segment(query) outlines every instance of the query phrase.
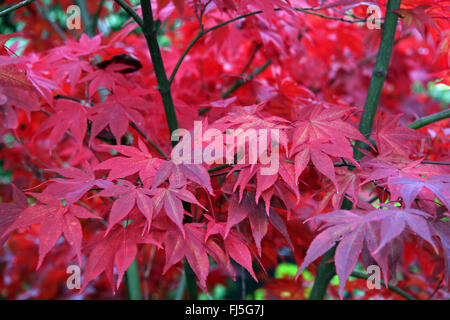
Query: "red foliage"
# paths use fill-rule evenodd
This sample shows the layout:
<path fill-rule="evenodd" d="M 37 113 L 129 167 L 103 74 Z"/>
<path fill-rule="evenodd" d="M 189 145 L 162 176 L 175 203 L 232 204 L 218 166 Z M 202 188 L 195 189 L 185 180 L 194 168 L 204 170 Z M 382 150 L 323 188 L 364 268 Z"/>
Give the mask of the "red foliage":
<path fill-rule="evenodd" d="M 21 37 L 32 40 L 21 55 L 16 57 L 17 43 L 6 47 L 5 42 L 18 34 L 0 35 L 0 154 L 4 171 L 11 171 L 11 184 L 1 183 L 0 217 L 0 298 L 120 298 L 126 295 L 121 279 L 133 261 L 137 258 L 145 297 L 166 298 L 179 284 L 183 262 L 187 260 L 195 274 L 201 291 L 210 291 L 217 284 L 236 278 L 235 262 L 243 267 L 266 291 L 266 298 L 282 298 L 286 291 L 291 299 L 305 299 L 310 285 L 304 278 L 271 279 L 265 271 L 274 269 L 287 249 L 291 260 L 314 273 L 320 257 L 338 242 L 334 260 L 341 285 L 328 291 L 336 299 L 359 289 L 363 294 L 354 298 L 399 299 L 398 295 L 388 290 L 370 291 L 361 280 L 347 281 L 357 263 L 380 265 L 385 282 L 395 280 L 398 270 L 403 274 L 397 285 L 417 298 L 448 298 L 447 290 L 435 290 L 437 285 L 448 288 L 450 261 L 448 118 L 416 131 L 406 126 L 414 120 L 440 111 L 439 104 L 426 95 L 413 92 L 413 84 L 437 80 L 449 85 L 449 1 L 403 1 L 398 14 L 402 17 L 372 134 L 365 138 L 357 129 L 366 96 L 381 32 L 351 20 L 366 18 L 367 1 L 332 1 L 320 8 L 321 1 L 243 0 L 184 1 L 152 0 L 154 18 L 164 22 L 163 31 L 171 43 L 161 51 L 168 77 L 199 28 L 200 17 L 204 30 L 247 12 L 258 12 L 202 35 L 188 53 L 170 85 L 179 127 L 186 133 L 178 144 L 194 154 L 193 164 L 179 163 L 171 151 L 170 136 L 158 83 L 143 34 L 132 32 L 138 24 L 128 21 L 120 31 L 107 35 L 98 32 L 94 37 L 67 31 L 64 41 L 33 5 L 20 8 L 13 18 L 25 24 Z M 279 147 L 279 164 L 276 173 L 262 174 L 268 164 L 241 162 L 217 168 L 226 155 L 247 160 L 251 157 L 245 138 L 231 149 L 227 143 L 229 130 L 268 131 L 263 152 L 274 154 L 274 143 Z M 66 289 L 67 265 L 79 263 L 84 275 L 81 291 Z M 196 162 L 195 154 L 209 146 L 224 152 L 209 161 Z M 353 157 L 356 140 L 370 144 L 360 161 Z M 195 120 L 214 133 L 213 137 L 196 136 Z M 355 204 L 352 210 L 340 209 L 345 197 Z M 94 1 L 87 1 L 91 16 L 98 11 Z M 384 14 L 387 1 L 373 1 Z M 72 1 L 57 1 L 65 9 Z M 108 10 L 98 10 L 100 20 Z M 270 132 L 279 132 L 275 140 Z"/>

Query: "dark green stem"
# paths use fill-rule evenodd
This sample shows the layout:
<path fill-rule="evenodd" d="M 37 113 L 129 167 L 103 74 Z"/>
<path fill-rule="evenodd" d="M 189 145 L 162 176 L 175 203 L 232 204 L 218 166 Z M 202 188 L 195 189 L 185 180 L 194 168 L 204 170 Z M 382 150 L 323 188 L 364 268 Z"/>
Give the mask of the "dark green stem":
<path fill-rule="evenodd" d="M 392 285 L 388 285 L 387 288 L 392 291 L 396 293 L 404 298 L 408 300 L 416 300 L 411 295 L 401 289 L 397 287 Z M 366 281 L 369 277 L 368 275 L 362 272 L 358 271 L 353 271 L 351 275 L 353 277 L 361 279 L 366 279 Z M 381 280 L 380 283 L 381 285 L 386 287 L 386 286 L 383 280 Z"/>
<path fill-rule="evenodd" d="M 335 274 L 335 266 L 333 260 L 336 248 L 336 244 L 332 249 L 328 250 L 323 256 L 318 268 L 315 280 L 308 300 L 323 300 L 325 296 L 328 285 L 331 280 Z"/>
<path fill-rule="evenodd" d="M 369 139 L 372 128 L 381 93 L 386 76 L 394 42 L 398 16 L 393 11 L 399 9 L 401 0 L 389 0 L 387 4 L 386 15 L 383 27 L 380 45 L 377 56 L 377 59 L 373 71 L 364 109 L 366 111 L 362 116 L 359 127 L 360 132 Z M 335 268 L 334 263 L 327 263 L 334 255 L 335 247 L 326 252 L 324 255 L 318 269 L 316 278 L 311 293 L 310 299 L 320 300 L 324 298 L 329 282 L 335 273 Z M 344 198 L 342 209 L 351 209 L 353 204 L 348 199 Z M 360 160 L 364 155 L 355 148 L 355 159 Z M 357 145 L 363 145 L 358 143 Z"/>
<path fill-rule="evenodd" d="M 144 29 L 144 24 L 141 18 L 132 7 L 128 5 L 125 1 L 121 0 L 115 0 L 115 2 L 125 10 L 142 29 Z"/>
<path fill-rule="evenodd" d="M 233 92 L 239 88 L 247 82 L 251 80 L 255 77 L 261 73 L 272 63 L 271 59 L 268 59 L 265 64 L 259 67 L 247 77 L 244 79 L 239 78 L 231 85 L 229 89 L 222 93 L 221 96 L 224 100 L 225 99 Z"/>
<path fill-rule="evenodd" d="M 141 6 L 142 10 L 144 27 L 143 32 L 148 45 L 157 81 L 158 85 L 158 89 L 161 95 L 169 129 L 170 135 L 174 130 L 178 129 L 178 123 L 171 93 L 171 85 L 167 77 L 159 45 L 157 39 L 157 32 L 156 25 L 153 19 L 152 9 L 150 0 L 141 0 Z M 176 145 L 176 141 L 172 141 L 172 145 Z"/>
<path fill-rule="evenodd" d="M 77 0 L 76 2 L 79 7 L 80 7 L 81 15 L 82 20 L 85 26 L 85 33 L 91 38 L 94 34 L 94 29 L 96 27 L 92 25 L 92 22 L 87 5 L 86 0 Z"/>
<path fill-rule="evenodd" d="M 141 5 L 143 17 L 143 30 L 150 53 L 158 85 L 158 89 L 161 95 L 169 129 L 170 135 L 174 130 L 178 129 L 178 123 L 176 114 L 171 93 L 171 84 L 168 79 L 162 58 L 160 48 L 157 39 L 157 31 L 155 22 L 153 19 L 152 9 L 150 0 L 141 0 Z M 197 292 L 196 277 L 189 265 L 186 259 L 185 265 L 186 283 L 189 299 L 197 299 Z M 189 210 L 188 203 L 183 203 L 185 210 Z M 177 141 L 172 141 L 172 145 L 176 145 Z"/>
<path fill-rule="evenodd" d="M 140 284 L 139 271 L 138 267 L 137 258 L 135 258 L 135 259 L 129 268 L 127 269 L 126 274 L 126 279 L 128 298 L 131 300 L 142 300 L 142 297 Z"/>
<path fill-rule="evenodd" d="M 413 129 L 418 129 L 435 122 L 445 119 L 450 118 L 450 109 L 446 109 L 446 110 L 421 118 L 407 126 L 410 128 Z"/>
<path fill-rule="evenodd" d="M 189 264 L 187 260 L 185 260 L 184 266 L 184 270 L 186 278 L 187 296 L 188 300 L 197 300 L 198 298 L 198 293 L 196 280 L 196 276 L 194 272 Z"/>
<path fill-rule="evenodd" d="M 387 73 L 395 37 L 396 30 L 398 19 L 398 15 L 392 11 L 399 9 L 401 0 L 389 0 L 387 4 L 385 20 L 384 21 L 381 39 L 375 65 L 373 70 L 368 92 L 364 107 L 364 113 L 362 116 L 359 127 L 360 132 L 369 140 L 372 129 L 373 123 L 379 103 L 380 98 L 383 86 Z M 355 149 L 355 159 L 359 160 L 364 155 L 359 151 Z M 365 144 L 359 141 L 356 146 L 364 146 Z"/>
<path fill-rule="evenodd" d="M 2 11 L 0 11 L 0 17 L 4 15 L 8 14 L 30 3 L 34 1 L 35 0 L 26 0 L 11 6 L 7 8 Z"/>

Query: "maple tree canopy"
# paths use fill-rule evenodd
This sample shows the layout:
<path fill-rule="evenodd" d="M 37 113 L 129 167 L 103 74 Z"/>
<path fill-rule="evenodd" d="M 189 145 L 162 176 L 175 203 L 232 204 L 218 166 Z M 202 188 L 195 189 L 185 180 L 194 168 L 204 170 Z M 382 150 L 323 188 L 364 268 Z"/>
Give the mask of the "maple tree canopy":
<path fill-rule="evenodd" d="M 447 299 L 450 269 L 450 156 L 449 151 L 450 1 L 375 0 L 371 1 L 341 0 L 188 0 L 24 1 L 8 0 L 0 2 L 0 299 L 122 298 L 141 299 L 219 298 L 314 299 Z M 68 266 L 81 267 L 81 288 L 67 288 Z M 377 267 L 382 286 L 371 290 L 366 281 L 371 267 Z"/>

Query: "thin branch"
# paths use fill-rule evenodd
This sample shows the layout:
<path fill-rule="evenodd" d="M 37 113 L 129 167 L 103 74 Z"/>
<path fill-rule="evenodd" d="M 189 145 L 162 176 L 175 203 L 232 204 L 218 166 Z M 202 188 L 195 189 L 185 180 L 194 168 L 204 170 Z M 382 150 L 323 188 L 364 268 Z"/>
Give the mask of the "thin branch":
<path fill-rule="evenodd" d="M 132 7 L 128 5 L 125 1 L 121 0 L 114 0 L 117 4 L 123 8 L 133 19 L 143 30 L 144 28 L 144 24 L 142 19 Z"/>
<path fill-rule="evenodd" d="M 407 126 L 410 128 L 413 129 L 418 129 L 433 123 L 441 120 L 450 118 L 450 108 L 445 110 L 425 117 L 421 118 Z"/>
<path fill-rule="evenodd" d="M 130 121 L 130 126 L 136 130 L 139 134 L 153 146 L 165 159 L 168 159 L 168 157 L 166 153 L 161 149 L 149 138 L 145 135 L 145 134 L 135 123 L 131 122 Z"/>
<path fill-rule="evenodd" d="M 384 82 L 386 77 L 395 36 L 398 19 L 398 15 L 393 11 L 400 8 L 400 4 L 401 0 L 389 0 L 386 9 L 386 14 L 382 32 L 381 40 L 367 95 L 366 102 L 364 108 L 365 112 L 360 120 L 359 131 L 365 136 L 370 135 Z M 327 262 L 334 257 L 335 247 L 325 253 L 321 261 L 311 293 L 310 299 L 322 300 L 325 296 L 328 285 L 332 277 L 329 275 L 335 274 L 335 267 L 334 262 Z M 341 209 L 351 209 L 354 205 L 345 197 Z M 364 155 L 356 148 L 354 148 L 354 156 L 357 161 L 361 159 Z M 357 140 L 357 146 L 365 145 Z"/>
<path fill-rule="evenodd" d="M 397 287 L 392 285 L 388 285 L 387 288 L 392 291 L 396 293 L 404 298 L 408 300 L 414 300 L 416 299 L 403 290 Z M 362 272 L 358 271 L 353 271 L 351 274 L 352 277 L 356 278 L 363 279 L 367 280 L 369 277 L 368 275 Z M 381 285 L 386 287 L 386 286 L 383 280 L 381 280 L 380 283 Z"/>
<path fill-rule="evenodd" d="M 241 77 L 242 76 L 248 71 L 251 66 L 252 63 L 255 58 L 258 51 L 262 46 L 262 43 L 257 43 L 254 48 L 251 55 L 243 69 L 241 73 Z"/>
<path fill-rule="evenodd" d="M 182 54 L 173 70 L 169 79 L 169 82 L 172 83 L 179 68 L 184 59 L 191 49 L 200 38 L 206 34 L 224 26 L 234 22 L 245 18 L 264 13 L 260 10 L 252 12 L 240 15 L 229 20 L 225 21 L 207 29 L 203 29 L 202 24 L 199 31 L 195 37 L 191 41 Z M 295 8 L 295 10 L 301 12 L 321 17 L 322 18 L 340 21 L 350 23 L 358 23 L 367 21 L 367 18 L 356 20 L 348 20 L 343 18 L 327 16 L 316 12 L 311 11 L 310 12 L 311 8 L 303 9 L 305 8 Z M 283 9 L 275 8 L 274 11 L 280 11 Z"/>
<path fill-rule="evenodd" d="M 233 92 L 239 88 L 247 82 L 251 80 L 255 77 L 261 73 L 272 63 L 272 59 L 268 59 L 265 64 L 259 67 L 247 77 L 243 79 L 241 78 L 237 79 L 231 86 L 230 88 L 221 94 L 221 98 L 226 99 Z"/>
<path fill-rule="evenodd" d="M 450 165 L 450 162 L 446 162 L 434 161 L 424 160 L 420 163 L 426 164 L 441 165 Z"/>
<path fill-rule="evenodd" d="M 36 7 L 39 13 L 51 26 L 58 35 L 58 36 L 64 41 L 68 40 L 63 30 L 58 23 L 57 23 L 51 19 L 47 12 L 49 10 L 41 5 L 37 0 L 34 4 Z"/>
<path fill-rule="evenodd" d="M 11 6 L 7 8 L 2 11 L 0 11 L 0 17 L 8 14 L 20 8 L 29 4 L 35 0 L 26 0 Z"/>
<path fill-rule="evenodd" d="M 153 19 L 152 9 L 150 0 L 141 0 L 141 5 L 143 16 L 144 27 L 143 29 L 144 35 L 148 45 L 157 81 L 158 85 L 158 89 L 162 98 L 170 134 L 175 130 L 178 129 L 178 123 L 173 102 L 170 83 L 167 77 L 159 45 L 157 39 L 157 32 L 155 23 Z M 172 143 L 177 144 L 174 140 Z"/>

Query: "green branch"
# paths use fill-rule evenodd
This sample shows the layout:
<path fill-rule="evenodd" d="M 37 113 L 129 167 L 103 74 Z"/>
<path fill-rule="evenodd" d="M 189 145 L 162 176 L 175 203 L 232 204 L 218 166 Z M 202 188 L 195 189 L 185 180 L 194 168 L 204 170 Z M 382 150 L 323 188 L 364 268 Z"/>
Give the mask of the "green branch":
<path fill-rule="evenodd" d="M 396 293 L 404 298 L 408 300 L 416 300 L 411 295 L 401 289 L 397 287 L 392 285 L 388 285 L 387 288 L 392 291 Z M 368 275 L 362 272 L 358 271 L 353 271 L 351 274 L 352 277 L 360 279 L 365 279 L 366 281 L 369 277 Z M 382 279 L 380 282 L 381 285 L 386 287 L 385 283 Z"/>
<path fill-rule="evenodd" d="M 160 93 L 165 111 L 170 134 L 175 130 L 178 129 L 178 123 L 176 114 L 171 93 L 171 84 L 168 80 L 161 54 L 161 51 L 157 39 L 157 30 L 155 22 L 153 18 L 152 8 L 150 0 L 141 0 L 141 4 L 143 19 L 143 31 L 150 53 L 158 85 L 158 90 Z M 195 275 L 189 265 L 188 261 L 186 259 L 185 263 L 186 283 L 189 299 L 197 299 L 197 289 Z M 185 210 L 189 210 L 188 204 L 184 203 Z M 176 145 L 177 141 L 172 141 L 172 146 Z"/>
<path fill-rule="evenodd" d="M 128 296 L 130 300 L 142 300 L 142 296 L 140 284 L 139 272 L 137 260 L 137 256 L 131 265 L 127 270 L 126 273 L 126 280 Z"/>
<path fill-rule="evenodd" d="M 394 42 L 398 17 L 393 11 L 399 9 L 401 0 L 389 0 L 387 4 L 385 21 L 384 21 L 381 39 L 376 61 L 373 71 L 366 100 L 364 107 L 365 112 L 360 120 L 359 130 L 366 138 L 370 138 L 370 134 L 372 130 L 373 123 L 380 98 L 381 93 L 387 72 Z M 325 297 L 326 290 L 332 277 L 331 274 L 335 275 L 335 269 L 334 262 L 328 262 L 334 255 L 335 247 L 325 253 L 319 266 L 314 284 L 311 292 L 310 299 L 321 300 Z M 346 198 L 344 198 L 342 209 L 351 209 L 353 204 Z M 354 155 L 356 160 L 360 160 L 364 155 L 355 148 Z M 357 146 L 365 145 L 358 141 Z"/>
<path fill-rule="evenodd" d="M 368 92 L 364 107 L 364 112 L 361 119 L 359 127 L 360 132 L 369 140 L 376 112 L 378 106 L 383 86 L 387 73 L 395 37 L 396 30 L 398 19 L 398 15 L 392 11 L 399 9 L 401 0 L 389 0 L 387 5 L 385 21 L 384 21 L 381 39 L 375 65 L 373 70 Z M 359 160 L 364 155 L 355 148 L 355 159 Z M 356 146 L 364 146 L 365 144 L 359 141 Z"/>
<path fill-rule="evenodd" d="M 131 122 L 130 121 L 130 126 L 136 130 L 139 134 L 153 146 L 165 159 L 168 159 L 168 157 L 166 153 L 161 149 L 149 138 L 145 135 L 145 134 L 135 123 Z"/>
<path fill-rule="evenodd" d="M 191 41 L 182 54 L 173 70 L 169 79 L 169 82 L 172 83 L 175 77 L 177 72 L 183 61 L 186 56 L 198 40 L 206 34 L 236 21 L 252 16 L 264 13 L 260 10 L 252 12 L 240 15 L 229 20 L 225 21 L 207 29 L 203 29 L 202 24 L 199 31 L 195 37 Z M 365 18 L 353 20 L 348 20 L 341 17 L 336 17 L 328 16 L 312 11 L 309 9 L 298 8 L 294 8 L 296 11 L 317 16 L 322 18 L 351 23 L 364 22 L 368 20 Z M 275 8 L 274 11 L 280 11 L 283 9 Z M 122 0 L 115 0 L 120 1 Z"/>
<path fill-rule="evenodd" d="M 153 19 L 152 9 L 150 0 L 141 0 L 141 5 L 143 16 L 143 26 L 144 24 L 143 32 L 148 45 L 157 81 L 158 85 L 158 90 L 162 98 L 170 134 L 175 130 L 178 129 L 178 123 L 171 93 L 171 85 L 167 77 L 159 45 L 157 39 L 157 30 L 155 22 Z M 172 143 L 177 144 L 174 140 Z"/>
<path fill-rule="evenodd" d="M 144 29 L 144 25 L 143 21 L 136 11 L 124 1 L 122 0 L 113 0 L 126 11 L 141 28 Z"/>
<path fill-rule="evenodd" d="M 10 13 L 24 6 L 29 4 L 35 0 L 26 0 L 11 6 L 7 8 L 2 11 L 0 11 L 0 17 Z"/>
<path fill-rule="evenodd" d="M 268 59 L 265 64 L 259 67 L 247 77 L 243 79 L 241 78 L 237 79 L 230 87 L 230 88 L 221 94 L 221 98 L 225 99 L 233 92 L 239 88 L 247 82 L 251 80 L 255 77 L 261 73 L 272 63 L 272 59 Z"/>
<path fill-rule="evenodd" d="M 407 126 L 410 128 L 413 129 L 418 129 L 428 125 L 435 122 L 445 119 L 450 118 L 450 109 L 446 109 L 446 110 L 421 118 Z"/>

